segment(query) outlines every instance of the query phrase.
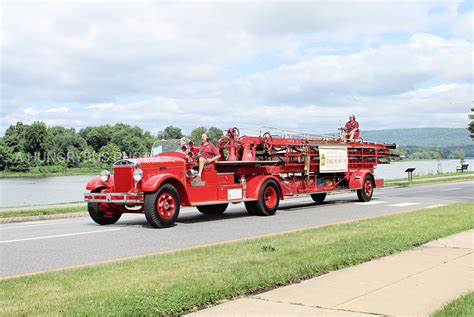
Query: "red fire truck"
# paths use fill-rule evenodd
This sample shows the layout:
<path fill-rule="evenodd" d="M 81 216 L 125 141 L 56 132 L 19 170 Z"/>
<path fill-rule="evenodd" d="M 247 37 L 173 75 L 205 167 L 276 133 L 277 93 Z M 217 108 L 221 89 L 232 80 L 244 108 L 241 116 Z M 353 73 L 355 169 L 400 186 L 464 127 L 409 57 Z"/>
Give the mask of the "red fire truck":
<path fill-rule="evenodd" d="M 195 180 L 196 161 L 199 155 L 197 147 L 191 142 L 181 140 L 181 144 L 168 141 L 159 141 L 154 144 L 151 156 L 133 159 L 123 159 L 115 162 L 112 175 L 105 170 L 87 184 L 87 193 L 83 194 L 91 217 L 96 223 L 103 225 L 112 224 L 119 220 L 123 213 L 144 213 L 149 224 L 154 227 L 159 228 L 172 226 L 178 217 L 181 206 L 195 206 L 202 214 L 222 214 L 230 203 L 243 202 L 249 215 L 268 216 L 275 214 L 281 200 L 287 197 L 309 195 L 317 203 L 323 202 L 328 192 L 337 191 L 356 191 L 359 200 L 363 202 L 370 201 L 375 187 L 383 186 L 383 180 L 375 178 L 374 171 L 376 164 L 387 164 L 394 155 L 392 151 L 397 145 L 381 144 L 373 142 L 366 142 L 361 139 L 347 141 L 342 137 L 332 137 L 297 133 L 275 129 L 260 130 L 243 135 L 238 128 L 231 128 L 217 143 L 222 159 L 206 166 L 199 181 Z"/>

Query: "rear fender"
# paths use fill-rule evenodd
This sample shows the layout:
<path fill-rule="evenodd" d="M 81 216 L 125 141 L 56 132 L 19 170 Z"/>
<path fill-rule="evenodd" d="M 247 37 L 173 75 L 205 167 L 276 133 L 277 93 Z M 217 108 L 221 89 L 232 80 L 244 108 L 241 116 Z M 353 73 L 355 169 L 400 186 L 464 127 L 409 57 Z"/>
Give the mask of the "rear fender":
<path fill-rule="evenodd" d="M 373 181 L 374 179 L 374 188 L 376 185 L 375 178 L 372 172 L 368 171 L 356 171 L 351 173 L 349 180 L 349 188 L 354 188 L 358 189 L 362 188 L 362 184 L 365 177 L 369 174 Z"/>
<path fill-rule="evenodd" d="M 259 175 L 257 176 L 253 176 L 247 179 L 246 186 L 247 186 L 246 191 L 246 198 L 249 199 L 258 199 L 258 196 L 263 185 L 267 180 L 271 179 L 275 181 L 279 189 L 280 195 L 280 199 L 284 200 L 284 197 L 282 189 L 280 183 L 276 177 L 269 175 Z"/>
<path fill-rule="evenodd" d="M 183 183 L 172 174 L 160 174 L 151 177 L 145 181 L 142 185 L 142 191 L 146 193 L 149 192 L 153 192 L 159 189 L 162 184 L 168 183 L 172 185 L 177 189 L 179 196 L 181 204 L 185 205 L 189 205 L 189 201 L 188 197 L 187 192 Z"/>
<path fill-rule="evenodd" d="M 112 174 L 109 178 L 110 179 L 106 182 L 103 182 L 100 178 L 100 176 L 96 176 L 89 181 L 86 186 L 86 189 L 90 191 L 100 188 L 104 188 L 105 187 L 109 188 L 113 188 L 114 184 L 114 179 Z"/>

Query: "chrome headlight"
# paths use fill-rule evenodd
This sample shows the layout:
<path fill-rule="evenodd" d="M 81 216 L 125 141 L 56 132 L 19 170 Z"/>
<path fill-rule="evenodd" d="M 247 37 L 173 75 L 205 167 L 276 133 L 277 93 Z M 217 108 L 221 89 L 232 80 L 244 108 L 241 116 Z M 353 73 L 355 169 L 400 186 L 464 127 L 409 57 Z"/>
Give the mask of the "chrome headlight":
<path fill-rule="evenodd" d="M 102 182 L 107 182 L 110 176 L 110 172 L 107 170 L 102 170 L 100 174 L 100 178 Z"/>
<path fill-rule="evenodd" d="M 134 170 L 133 175 L 133 177 L 136 182 L 140 181 L 143 177 L 143 173 L 142 169 L 141 169 L 138 167 L 137 166 Z"/>

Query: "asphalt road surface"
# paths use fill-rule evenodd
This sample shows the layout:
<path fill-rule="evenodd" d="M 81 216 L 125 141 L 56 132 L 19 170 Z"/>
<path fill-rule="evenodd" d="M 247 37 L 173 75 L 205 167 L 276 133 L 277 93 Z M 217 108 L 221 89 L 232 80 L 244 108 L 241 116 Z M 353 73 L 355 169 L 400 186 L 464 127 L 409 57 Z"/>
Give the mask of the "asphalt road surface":
<path fill-rule="evenodd" d="M 194 208 L 182 208 L 175 227 L 164 229 L 153 229 L 147 223 L 143 215 L 125 214 L 115 225 L 99 226 L 86 217 L 67 219 L 7 224 L 0 225 L 0 235 L 1 277 L 11 276 L 83 265 L 141 255 L 262 235 L 346 221 L 427 207 L 435 207 L 446 204 L 464 201 L 474 202 L 474 181 L 466 181 L 402 188 L 377 190 L 372 201 L 368 203 L 359 203 L 355 193 L 329 195 L 323 204 L 315 204 L 309 197 L 290 199 L 281 202 L 280 208 L 274 217 L 261 217 L 248 215 L 243 204 L 231 205 L 224 214 L 215 216 L 201 214 Z"/>

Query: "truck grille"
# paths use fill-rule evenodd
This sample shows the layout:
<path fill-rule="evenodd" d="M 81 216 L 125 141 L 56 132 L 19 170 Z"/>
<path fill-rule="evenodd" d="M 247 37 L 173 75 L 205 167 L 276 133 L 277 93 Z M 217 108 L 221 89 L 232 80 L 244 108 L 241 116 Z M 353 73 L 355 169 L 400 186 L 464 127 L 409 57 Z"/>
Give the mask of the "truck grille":
<path fill-rule="evenodd" d="M 127 192 L 132 189 L 133 189 L 134 185 L 133 172 L 133 166 L 115 166 L 114 169 L 114 191 L 117 192 Z"/>

